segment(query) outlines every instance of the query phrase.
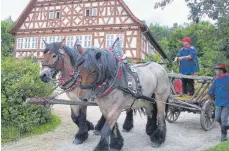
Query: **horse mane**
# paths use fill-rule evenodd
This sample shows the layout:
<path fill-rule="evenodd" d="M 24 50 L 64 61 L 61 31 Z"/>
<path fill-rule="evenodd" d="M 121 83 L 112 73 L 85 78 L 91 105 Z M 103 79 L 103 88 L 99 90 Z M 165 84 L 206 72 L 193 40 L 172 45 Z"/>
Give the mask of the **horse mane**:
<path fill-rule="evenodd" d="M 116 73 L 117 63 L 115 58 L 112 52 L 108 50 L 102 49 L 92 48 L 88 48 L 84 53 L 82 56 L 83 61 L 84 59 L 83 67 L 89 72 L 91 69 L 93 67 L 95 71 L 98 76 L 97 83 L 104 82 L 104 80 L 109 79 L 114 77 Z"/>
<path fill-rule="evenodd" d="M 67 54 L 69 55 L 71 64 L 73 65 L 71 66 L 75 66 L 80 55 L 78 51 L 79 50 L 73 49 L 65 45 L 62 46 L 64 47 L 62 47 Z M 55 43 L 47 44 L 47 45 L 43 52 L 44 52 L 44 54 L 48 52 L 49 51 L 51 51 L 55 53 L 55 54 L 59 54 L 60 53 L 59 50 L 60 49 L 62 44 L 59 42 L 53 42 Z"/>

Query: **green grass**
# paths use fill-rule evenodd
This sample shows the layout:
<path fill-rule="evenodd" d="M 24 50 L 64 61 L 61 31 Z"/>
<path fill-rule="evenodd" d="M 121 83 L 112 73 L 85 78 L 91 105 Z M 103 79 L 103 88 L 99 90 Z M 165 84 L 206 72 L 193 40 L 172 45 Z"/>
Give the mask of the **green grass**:
<path fill-rule="evenodd" d="M 214 147 L 207 150 L 208 151 L 229 151 L 229 141 L 228 141 L 221 143 L 218 145 Z"/>
<path fill-rule="evenodd" d="M 22 134 L 20 130 L 16 127 L 2 127 L 1 140 L 2 144 L 9 143 L 7 142 L 15 141 L 22 138 L 34 135 L 42 134 L 47 132 L 50 131 L 54 130 L 56 127 L 60 125 L 61 121 L 60 117 L 56 116 L 57 115 L 52 115 L 52 119 L 51 122 L 42 125 L 36 126 L 34 126 L 29 133 Z"/>

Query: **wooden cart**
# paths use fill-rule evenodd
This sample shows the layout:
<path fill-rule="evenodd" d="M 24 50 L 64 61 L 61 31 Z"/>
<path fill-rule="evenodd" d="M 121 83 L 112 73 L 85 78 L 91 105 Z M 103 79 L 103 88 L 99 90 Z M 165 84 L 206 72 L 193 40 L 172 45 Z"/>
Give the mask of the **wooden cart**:
<path fill-rule="evenodd" d="M 215 121 L 214 116 L 215 106 L 215 102 L 211 100 L 206 100 L 205 98 L 207 91 L 212 83 L 213 79 L 212 77 L 200 76 L 190 75 L 186 75 L 170 73 L 169 75 L 171 84 L 171 94 L 168 103 L 168 108 L 166 120 L 170 123 L 174 123 L 178 118 L 181 112 L 187 112 L 196 114 L 200 114 L 200 123 L 203 129 L 207 131 L 211 129 L 212 129 L 213 125 Z M 191 79 L 195 80 L 198 86 L 194 95 L 189 98 L 191 99 L 185 100 L 180 96 L 176 94 L 174 87 L 174 80 L 176 79 Z"/>

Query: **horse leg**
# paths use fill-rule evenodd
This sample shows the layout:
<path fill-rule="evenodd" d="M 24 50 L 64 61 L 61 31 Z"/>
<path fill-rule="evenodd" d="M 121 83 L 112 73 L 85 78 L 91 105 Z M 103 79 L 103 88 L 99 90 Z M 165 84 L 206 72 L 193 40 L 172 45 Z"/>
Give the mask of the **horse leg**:
<path fill-rule="evenodd" d="M 118 125 L 116 122 L 115 126 L 114 126 L 112 131 L 110 135 L 110 151 L 117 151 L 121 150 L 123 146 L 124 140 L 119 130 Z"/>
<path fill-rule="evenodd" d="M 108 112 L 106 107 L 106 109 L 100 109 L 105 117 L 106 119 L 106 121 L 101 131 L 101 136 L 100 140 L 98 144 L 95 148 L 94 151 L 108 151 L 109 149 L 109 137 L 112 132 L 113 128 L 115 125 L 116 122 L 121 113 L 122 109 L 120 105 L 116 104 L 114 104 L 111 108 L 110 112 L 109 110 Z M 120 145 L 114 146 L 116 148 L 122 148 L 123 145 L 123 140 L 117 135 L 120 142 L 118 143 L 122 145 Z M 113 138 L 114 134 L 113 136 L 112 134 L 113 142 L 116 140 L 114 136 Z M 103 113 L 108 113 L 107 115 Z M 115 128 L 113 129 L 117 130 L 117 128 Z M 121 142 L 122 140 L 122 143 L 119 143 Z M 114 132 L 116 132 L 115 130 Z M 113 148 L 113 144 L 112 146 Z M 104 111 L 106 112 L 103 112 Z"/>
<path fill-rule="evenodd" d="M 103 114 L 98 122 L 95 127 L 94 134 L 96 135 L 100 135 L 100 132 L 102 128 L 106 121 L 105 116 L 104 118 Z"/>
<path fill-rule="evenodd" d="M 77 145 L 80 144 L 82 144 L 88 137 L 88 132 L 89 130 L 93 130 L 94 128 L 93 124 L 90 122 L 86 120 L 86 111 L 87 107 L 77 106 L 71 106 L 71 117 L 74 123 L 78 126 L 79 130 L 78 131 L 75 135 L 75 140 L 72 142 Z"/>
<path fill-rule="evenodd" d="M 150 112 L 147 116 L 146 133 L 146 134 L 150 136 L 156 131 L 157 127 L 157 108 L 156 103 L 152 105 L 153 107 L 150 111 Z"/>
<path fill-rule="evenodd" d="M 156 97 L 157 103 L 156 101 L 157 107 L 157 129 L 152 133 L 150 137 L 153 144 L 153 147 L 158 147 L 163 143 L 164 143 L 166 136 L 166 131 L 165 114 L 165 105 L 167 98 L 167 96 L 162 94 L 157 94 Z"/>
<path fill-rule="evenodd" d="M 125 132 L 129 132 L 133 127 L 133 110 L 132 109 L 128 111 L 126 111 L 126 116 L 123 126 L 123 131 Z"/>

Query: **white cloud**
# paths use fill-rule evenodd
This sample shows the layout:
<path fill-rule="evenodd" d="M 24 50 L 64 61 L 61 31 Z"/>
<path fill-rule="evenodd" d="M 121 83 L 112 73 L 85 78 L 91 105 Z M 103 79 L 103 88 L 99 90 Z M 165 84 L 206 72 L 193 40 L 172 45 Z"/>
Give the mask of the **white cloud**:
<path fill-rule="evenodd" d="M 154 23 L 158 23 L 162 25 L 166 25 L 171 26 L 175 23 L 182 24 L 185 22 L 189 22 L 187 18 L 188 18 L 189 10 L 184 0 L 175 0 L 170 4 L 166 6 L 163 10 L 161 8 L 155 9 L 154 8 L 155 0 L 124 0 L 135 15 L 141 20 L 144 20 L 148 23 L 146 24 Z"/>
<path fill-rule="evenodd" d="M 161 10 L 161 8 L 155 10 L 154 8 L 154 4 L 155 0 L 124 0 L 129 7 L 136 16 L 137 17 L 141 20 L 146 20 L 147 24 L 154 23 L 158 23 L 162 25 L 166 25 L 171 26 L 175 23 L 182 24 L 185 22 L 188 22 L 187 18 L 189 11 L 189 10 L 186 5 L 184 0 L 174 0 L 174 2 L 168 5 L 165 9 Z M 3 20 L 7 18 L 9 16 L 11 16 L 13 20 L 16 20 L 22 12 L 30 0 L 1 0 L 2 2 L 2 12 L 1 19 Z"/>

